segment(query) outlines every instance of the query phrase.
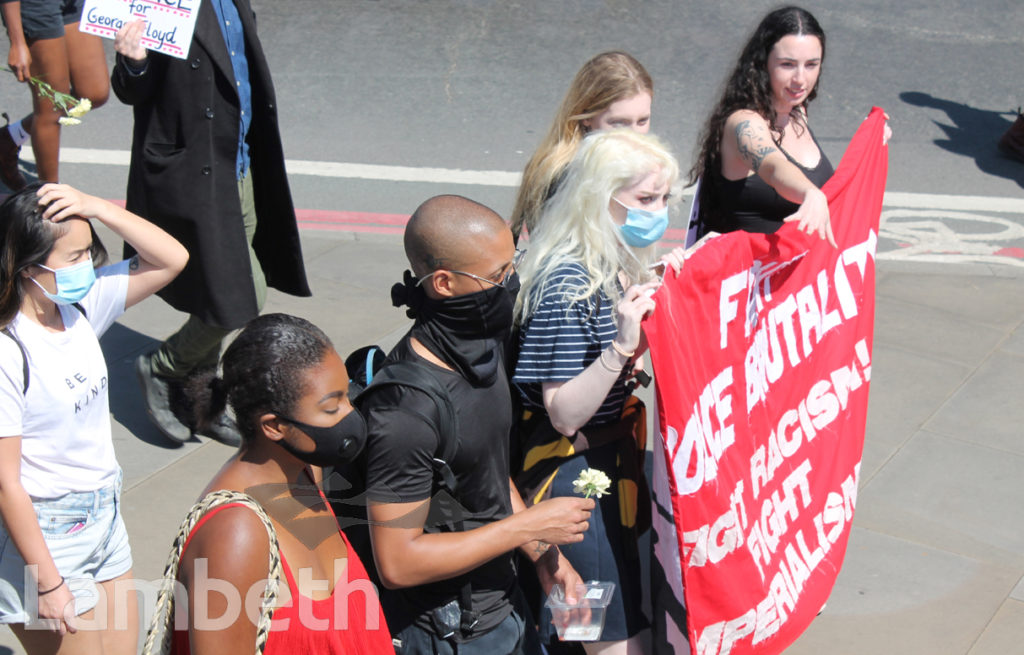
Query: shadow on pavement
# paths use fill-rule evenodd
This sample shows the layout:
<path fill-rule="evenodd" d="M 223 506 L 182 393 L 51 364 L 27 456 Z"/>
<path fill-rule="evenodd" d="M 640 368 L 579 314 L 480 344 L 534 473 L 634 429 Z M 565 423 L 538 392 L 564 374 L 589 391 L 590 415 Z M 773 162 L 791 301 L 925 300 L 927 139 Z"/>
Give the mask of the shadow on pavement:
<path fill-rule="evenodd" d="M 140 354 L 155 349 L 160 341 L 115 322 L 99 340 L 107 363 L 111 392 L 109 396 L 111 414 L 114 419 L 141 441 L 165 449 L 176 449 L 182 445 L 166 439 L 151 422 L 146 413 L 143 403 L 142 395 L 133 366 L 135 358 Z"/>
<path fill-rule="evenodd" d="M 946 133 L 947 139 L 936 139 L 935 144 L 947 151 L 974 159 L 979 169 L 987 174 L 1008 179 L 1024 188 L 1024 171 L 1021 164 L 1001 154 L 997 147 L 998 140 L 1011 125 L 1016 117 L 1016 112 L 1008 111 L 1004 112 L 980 109 L 961 103 L 936 97 L 924 92 L 909 91 L 900 93 L 901 100 L 910 105 L 939 109 L 946 113 L 952 124 L 947 124 L 933 120 Z"/>

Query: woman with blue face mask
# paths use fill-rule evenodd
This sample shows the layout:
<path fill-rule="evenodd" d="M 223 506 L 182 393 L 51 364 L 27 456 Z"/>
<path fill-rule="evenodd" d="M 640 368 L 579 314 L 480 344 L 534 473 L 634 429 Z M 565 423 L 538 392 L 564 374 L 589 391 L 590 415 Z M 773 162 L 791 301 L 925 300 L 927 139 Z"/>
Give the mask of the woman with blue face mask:
<path fill-rule="evenodd" d="M 121 471 L 113 452 L 107 392 L 107 370 L 97 338 L 126 310 L 165 285 L 183 269 L 189 255 L 175 239 L 146 221 L 106 201 L 59 184 L 34 184 L 9 197 L 0 208 L 0 455 L 0 623 L 8 624 L 28 653 L 135 653 L 138 623 L 135 598 L 122 590 L 131 576 L 132 560 L 120 507 Z M 90 221 L 97 220 L 137 250 L 134 258 L 96 269 L 107 257 Z M 127 622 L 99 621 L 89 625 L 93 617 L 127 616 Z"/>
<path fill-rule="evenodd" d="M 517 300 L 517 316 L 520 326 L 519 354 L 513 379 L 526 410 L 519 431 L 520 471 L 515 480 L 528 505 L 551 495 L 573 495 L 573 483 L 584 469 L 600 469 L 611 478 L 610 493 L 598 501 L 583 542 L 560 548 L 581 578 L 617 584 L 600 641 L 583 643 L 590 653 L 640 653 L 648 621 L 642 612 L 637 534 L 645 528 L 642 514 L 650 509 L 641 472 L 645 424 L 641 402 L 630 396 L 629 380 L 642 366 L 642 319 L 656 308 L 651 296 L 660 282 L 654 272 L 659 262 L 654 246 L 668 228 L 669 190 L 679 174 L 677 162 L 657 138 L 624 129 L 594 133 L 584 139 L 563 180 L 534 227 L 520 272 L 522 287 Z M 547 610 L 538 619 L 544 642 L 556 639 Z M 679 248 L 664 255 L 659 263 L 679 269 L 683 256 Z"/>

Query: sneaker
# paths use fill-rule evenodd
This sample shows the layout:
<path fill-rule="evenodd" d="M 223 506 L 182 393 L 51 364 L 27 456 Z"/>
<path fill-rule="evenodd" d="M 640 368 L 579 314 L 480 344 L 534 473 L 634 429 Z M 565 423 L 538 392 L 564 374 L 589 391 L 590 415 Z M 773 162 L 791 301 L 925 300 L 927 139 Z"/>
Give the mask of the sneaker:
<path fill-rule="evenodd" d="M 223 412 L 207 426 L 196 432 L 196 434 L 212 439 L 228 446 L 237 447 L 241 445 L 242 440 L 236 422 L 225 413 Z"/>
<path fill-rule="evenodd" d="M 15 192 L 25 187 L 27 183 L 19 168 L 19 159 L 20 147 L 15 144 L 6 125 L 0 128 L 0 180 L 10 191 Z M 10 123 L 7 113 L 1 115 Z"/>
<path fill-rule="evenodd" d="M 179 420 L 172 409 L 172 395 L 177 384 L 174 380 L 155 374 L 152 369 L 151 353 L 140 355 L 135 361 L 135 369 L 139 383 L 142 389 L 144 402 L 148 416 L 161 433 L 169 439 L 178 443 L 184 443 L 190 440 L 192 435 L 191 429 Z"/>

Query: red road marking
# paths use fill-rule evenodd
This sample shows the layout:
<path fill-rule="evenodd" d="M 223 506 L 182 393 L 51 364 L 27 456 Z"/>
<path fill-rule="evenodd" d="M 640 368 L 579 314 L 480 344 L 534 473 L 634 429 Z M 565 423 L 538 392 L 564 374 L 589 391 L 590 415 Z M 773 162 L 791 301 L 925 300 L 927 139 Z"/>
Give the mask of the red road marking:
<path fill-rule="evenodd" d="M 304 230 L 353 232 L 364 233 L 389 234 L 402 234 L 409 215 L 327 210 L 300 210 L 295 211 L 299 227 Z"/>
<path fill-rule="evenodd" d="M 409 215 L 366 212 L 308 209 L 300 209 L 295 211 L 300 230 L 335 232 L 345 232 L 401 235 L 408 220 Z M 686 229 L 669 229 L 661 243 L 665 246 L 673 247 L 685 243 Z M 125 207 L 125 199 L 110 199 L 109 201 L 118 206 Z M 1024 257 L 1024 250 L 1019 254 L 1012 254 L 1011 256 Z M 0 194 L 0 203 L 6 198 L 5 194 Z M 1007 250 L 1021 250 L 1019 249 L 1003 249 Z"/>

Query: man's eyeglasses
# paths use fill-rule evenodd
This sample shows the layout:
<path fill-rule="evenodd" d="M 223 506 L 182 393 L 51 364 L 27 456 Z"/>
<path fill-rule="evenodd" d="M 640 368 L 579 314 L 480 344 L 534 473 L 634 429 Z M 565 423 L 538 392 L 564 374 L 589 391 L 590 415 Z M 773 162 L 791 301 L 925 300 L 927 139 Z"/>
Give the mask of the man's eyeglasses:
<path fill-rule="evenodd" d="M 457 270 L 449 270 L 448 272 L 469 277 L 496 287 L 505 287 L 514 273 L 516 273 L 527 250 L 516 248 L 514 256 L 510 268 L 499 282 L 471 273 Z M 417 280 L 417 286 L 421 285 L 423 281 L 433 276 L 438 271 L 434 271 L 423 276 Z"/>

